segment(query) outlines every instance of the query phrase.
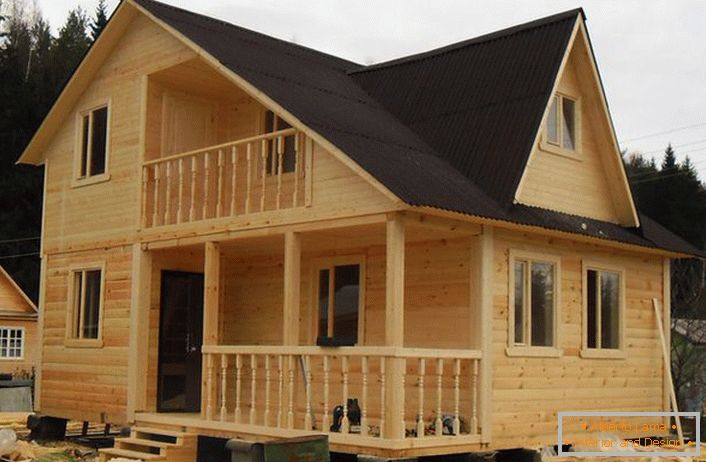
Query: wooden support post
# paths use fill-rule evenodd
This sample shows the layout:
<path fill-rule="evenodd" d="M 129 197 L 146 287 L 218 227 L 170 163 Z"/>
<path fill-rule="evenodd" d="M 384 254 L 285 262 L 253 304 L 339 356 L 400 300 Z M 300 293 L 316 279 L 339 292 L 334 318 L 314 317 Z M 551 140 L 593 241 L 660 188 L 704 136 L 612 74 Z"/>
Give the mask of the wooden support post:
<path fill-rule="evenodd" d="M 662 321 L 663 312 L 662 314 L 659 301 L 657 298 L 653 298 L 653 304 L 657 326 L 661 343 L 663 357 L 664 371 L 668 383 L 671 406 L 671 410 L 674 412 L 679 412 L 678 405 L 671 372 L 671 348 L 666 342 L 665 330 Z M 684 437 L 680 417 L 676 416 L 675 419 L 676 428 L 680 447 L 683 447 Z"/>
<path fill-rule="evenodd" d="M 664 256 L 662 268 L 663 272 L 662 306 L 664 325 L 664 332 L 665 342 L 668 347 L 671 357 L 671 330 L 672 326 L 671 319 L 671 259 Z M 670 392 L 672 385 L 670 376 L 671 370 L 667 371 L 667 366 L 663 364 L 663 410 L 668 411 L 671 407 L 671 401 Z M 669 428 L 671 424 L 671 418 L 667 417 L 664 423 Z"/>
<path fill-rule="evenodd" d="M 397 216 L 390 216 L 387 221 L 386 240 L 386 291 L 385 332 L 386 346 L 404 347 L 404 284 L 405 262 L 405 230 L 403 221 Z M 383 431 L 386 438 L 405 438 L 404 416 L 405 396 L 404 390 L 405 358 L 388 358 L 386 365 L 385 427 Z"/>
<path fill-rule="evenodd" d="M 136 412 L 146 410 L 148 357 L 149 319 L 152 271 L 152 256 L 150 252 L 142 249 L 141 244 L 137 243 L 133 246 L 130 319 L 130 324 L 133 328 L 129 332 L 128 381 L 127 411 L 128 421 L 133 423 Z"/>
<path fill-rule="evenodd" d="M 301 241 L 299 233 L 287 232 L 285 236 L 284 263 L 284 292 L 283 315 L 283 345 L 298 345 L 299 341 L 299 311 L 300 303 L 301 245 Z"/>
<path fill-rule="evenodd" d="M 492 333 L 493 291 L 493 257 L 494 247 L 493 228 L 484 224 L 480 235 L 472 237 L 471 268 L 471 298 L 470 302 L 472 343 L 469 347 L 475 349 L 479 349 L 483 355 L 480 361 L 477 380 L 478 392 L 473 399 L 477 399 L 478 425 L 482 442 L 488 444 L 491 440 L 492 414 Z"/>
<path fill-rule="evenodd" d="M 203 345 L 217 345 L 219 340 L 219 311 L 221 270 L 221 263 L 220 244 L 216 242 L 205 242 L 204 267 L 204 296 Z M 216 396 L 215 390 L 209 388 L 207 381 L 206 361 L 204 361 L 202 376 L 202 404 L 201 409 L 202 417 L 205 418 L 206 407 L 204 400 L 209 396 Z M 211 383 L 211 387 L 217 386 L 217 380 Z"/>

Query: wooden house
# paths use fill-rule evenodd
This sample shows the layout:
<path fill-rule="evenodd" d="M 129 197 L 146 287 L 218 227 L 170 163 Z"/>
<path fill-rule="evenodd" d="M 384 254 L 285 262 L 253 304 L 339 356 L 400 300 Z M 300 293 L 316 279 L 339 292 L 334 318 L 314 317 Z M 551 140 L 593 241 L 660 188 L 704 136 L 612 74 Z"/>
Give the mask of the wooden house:
<path fill-rule="evenodd" d="M 46 168 L 40 328 L 42 334 L 36 406 L 46 415 L 133 425 L 133 434 L 103 456 L 136 455 L 149 459 L 191 460 L 198 435 L 261 440 L 326 432 L 334 451 L 393 457 L 555 444 L 558 410 L 668 410 L 667 385 L 653 303 L 657 299 L 669 327 L 669 261 L 698 251 L 637 211 L 625 173 L 581 10 L 574 10 L 425 53 L 367 67 L 151 0 L 124 0 L 78 68 L 19 160 Z"/>
<path fill-rule="evenodd" d="M 37 335 L 37 322 L 38 314 L 37 307 L 4 269 L 0 265 L 0 374 L 12 374 L 16 376 L 25 378 L 32 375 L 36 365 Z"/>

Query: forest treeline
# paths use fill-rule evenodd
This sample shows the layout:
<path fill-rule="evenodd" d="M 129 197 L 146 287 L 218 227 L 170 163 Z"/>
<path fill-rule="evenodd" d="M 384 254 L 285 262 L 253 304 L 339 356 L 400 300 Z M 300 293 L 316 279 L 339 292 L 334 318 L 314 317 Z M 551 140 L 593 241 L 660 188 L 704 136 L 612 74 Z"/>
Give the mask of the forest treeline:
<path fill-rule="evenodd" d="M 0 162 L 0 263 L 36 301 L 38 290 L 39 264 L 39 242 L 42 200 L 42 168 L 14 164 L 71 74 L 107 22 L 107 12 L 104 0 L 99 0 L 91 13 L 78 8 L 70 10 L 63 24 L 54 35 L 50 26 L 30 0 L 0 0 Z M 699 248 L 704 249 L 706 233 L 706 191 L 689 157 L 678 163 L 676 152 L 669 145 L 661 159 L 649 158 L 638 153 L 625 154 L 624 159 L 637 203 L 642 211 Z M 703 317 L 704 267 L 698 261 L 676 262 L 673 272 L 673 307 L 680 313 Z"/>

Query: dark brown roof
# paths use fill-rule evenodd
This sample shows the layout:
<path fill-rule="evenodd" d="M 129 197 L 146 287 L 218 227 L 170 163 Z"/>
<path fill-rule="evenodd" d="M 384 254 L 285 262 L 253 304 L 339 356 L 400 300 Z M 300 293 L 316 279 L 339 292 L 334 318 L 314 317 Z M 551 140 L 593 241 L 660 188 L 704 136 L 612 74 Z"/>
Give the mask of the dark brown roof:
<path fill-rule="evenodd" d="M 520 223 L 686 253 L 699 252 L 684 241 L 657 225 L 634 229 L 542 209 L 510 204 L 526 163 L 574 24 L 583 13 L 580 8 L 422 54 L 367 67 L 204 16 L 151 0 L 133 0 L 195 43 L 232 71 L 269 96 L 300 121 L 331 142 L 407 204 L 455 211 L 487 218 Z"/>

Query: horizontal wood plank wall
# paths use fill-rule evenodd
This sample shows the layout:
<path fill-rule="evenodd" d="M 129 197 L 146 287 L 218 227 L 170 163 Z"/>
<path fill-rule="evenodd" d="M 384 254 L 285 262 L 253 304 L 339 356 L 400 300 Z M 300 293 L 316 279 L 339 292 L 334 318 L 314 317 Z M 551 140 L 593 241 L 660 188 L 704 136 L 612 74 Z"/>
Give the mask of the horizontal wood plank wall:
<path fill-rule="evenodd" d="M 102 421 L 120 423 L 125 421 L 127 393 L 127 374 L 130 296 L 132 256 L 130 246 L 105 250 L 79 252 L 68 255 L 51 255 L 47 257 L 47 273 L 45 304 L 41 386 L 42 412 L 47 415 L 66 417 L 82 420 Z M 70 268 L 82 265 L 90 265 L 105 261 L 105 288 L 101 323 L 103 348 L 65 347 L 69 298 Z"/>
<path fill-rule="evenodd" d="M 619 222 L 618 214 L 611 198 L 612 192 L 607 179 L 607 170 L 612 167 L 601 159 L 606 156 L 612 155 L 608 129 L 600 117 L 599 92 L 592 84 L 590 71 L 582 42 L 577 40 L 558 84 L 557 92 L 579 99 L 580 111 L 578 119 L 580 127 L 581 152 L 577 152 L 573 157 L 562 156 L 543 149 L 541 144 L 535 146 L 526 169 L 519 197 L 520 202 L 587 217 L 613 222 Z"/>
<path fill-rule="evenodd" d="M 569 241 L 496 230 L 494 266 L 493 384 L 493 447 L 511 447 L 556 444 L 557 410 L 574 411 L 662 411 L 662 372 L 659 340 L 651 299 L 662 297 L 662 260 L 658 257 L 643 257 L 606 251 L 594 246 Z M 505 351 L 508 339 L 508 267 L 509 249 L 531 250 L 561 256 L 561 320 L 559 335 L 563 356 L 556 358 L 508 357 Z M 605 261 L 624 268 L 626 281 L 625 338 L 627 357 L 623 359 L 588 359 L 579 356 L 582 337 L 582 259 Z"/>
<path fill-rule="evenodd" d="M 75 188 L 71 186 L 74 176 L 74 155 L 77 137 L 77 118 L 72 115 L 67 118 L 48 147 L 46 155 L 52 159 L 51 166 L 46 173 L 45 236 L 44 248 L 47 253 L 71 249 L 77 246 L 129 241 L 133 240 L 136 227 L 136 211 L 140 203 L 138 194 L 141 171 L 139 158 L 141 85 L 140 75 L 193 57 L 193 53 L 171 36 L 142 16 L 138 16 L 76 104 L 76 111 L 109 101 L 110 105 L 109 149 L 107 171 L 111 178 L 107 182 Z"/>
<path fill-rule="evenodd" d="M 27 373 L 31 372 L 36 365 L 35 363 L 37 346 L 37 319 L 28 320 L 0 318 L 0 328 L 24 328 L 23 349 L 23 359 L 0 359 L 0 373 L 18 373 L 22 372 Z"/>

